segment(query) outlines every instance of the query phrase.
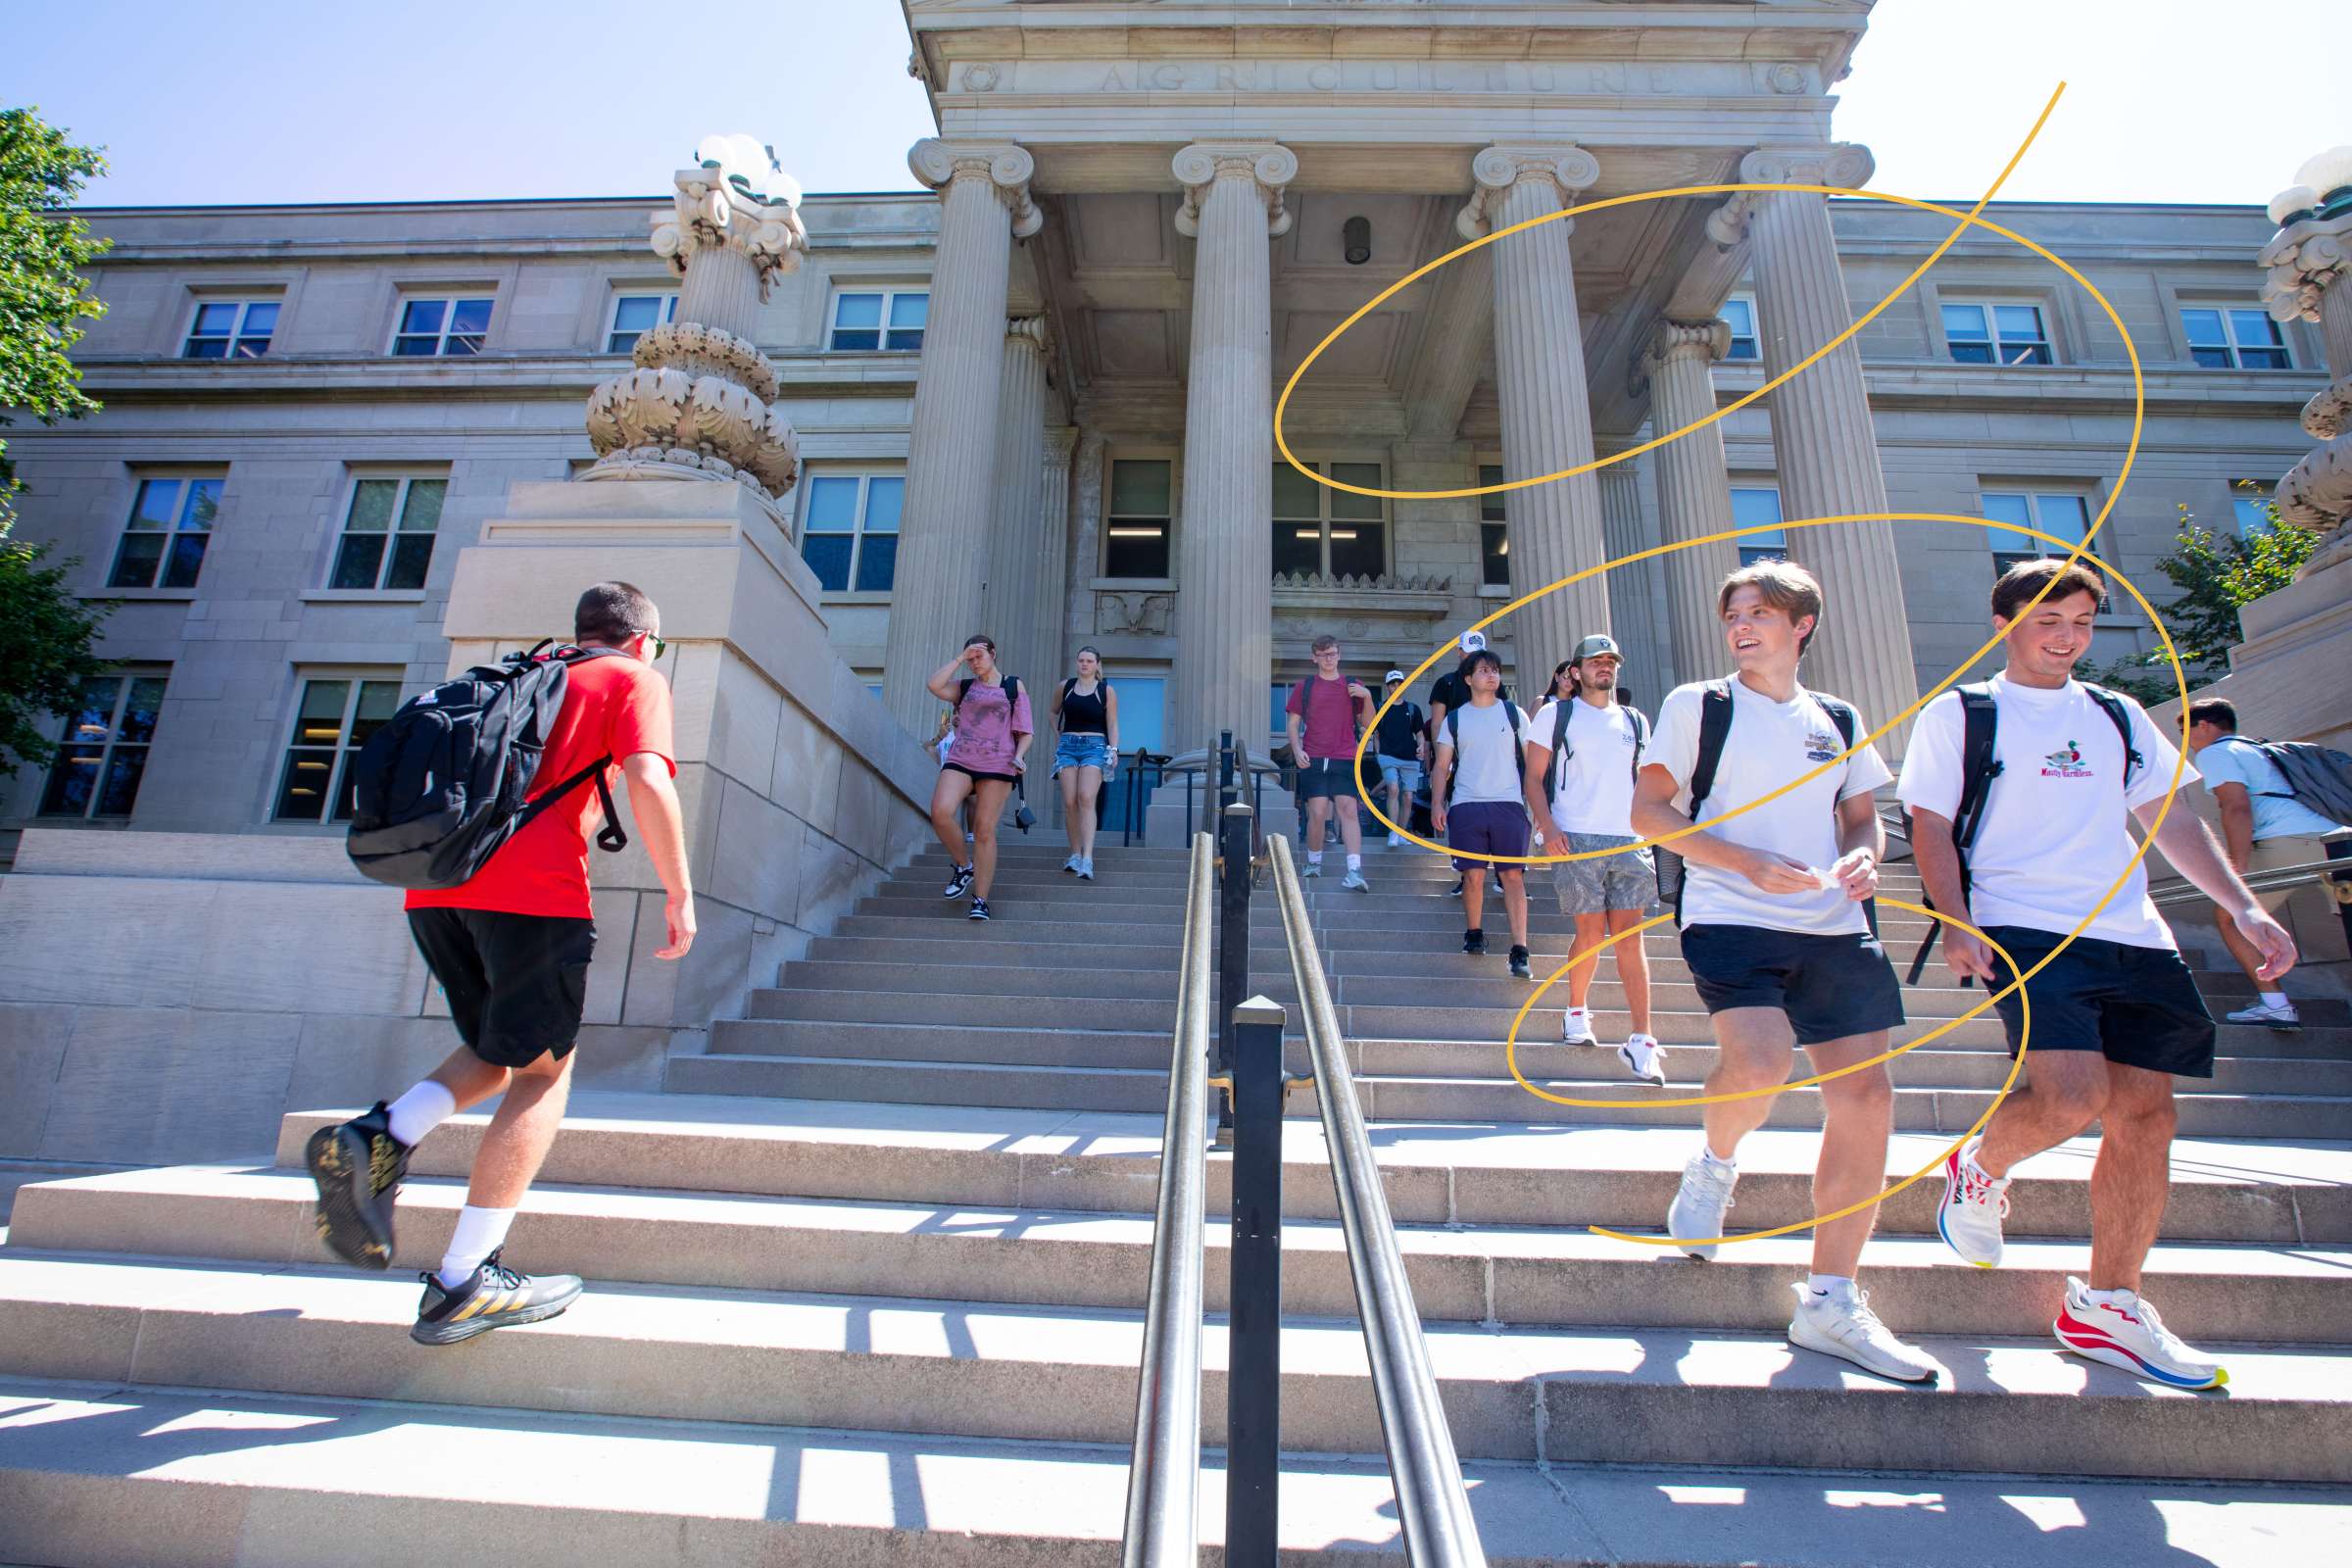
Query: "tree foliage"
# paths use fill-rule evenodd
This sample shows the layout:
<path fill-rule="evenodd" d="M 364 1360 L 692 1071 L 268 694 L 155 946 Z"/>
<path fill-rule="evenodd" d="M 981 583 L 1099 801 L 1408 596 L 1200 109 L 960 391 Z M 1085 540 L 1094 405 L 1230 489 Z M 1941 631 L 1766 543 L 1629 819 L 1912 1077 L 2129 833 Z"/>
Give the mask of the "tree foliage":
<path fill-rule="evenodd" d="M 0 427 L 25 413 L 44 423 L 80 416 L 98 407 L 82 390 L 71 351 L 82 335 L 81 322 L 104 314 L 80 271 L 108 248 L 66 211 L 86 181 L 105 168 L 98 150 L 74 145 L 30 109 L 0 109 Z M 68 564 L 44 564 L 45 550 L 9 539 L 18 481 L 0 439 L 0 778 L 14 774 L 19 760 L 43 765 L 55 752 L 42 717 L 73 711 L 84 681 L 102 671 L 91 648 L 108 607 L 85 605 L 67 586 Z"/>
<path fill-rule="evenodd" d="M 2157 567 L 2181 593 L 2157 608 L 2181 659 L 2190 689 L 2228 672 L 2228 650 L 2244 639 L 2238 613 L 2240 607 L 2287 585 L 2318 545 L 2318 534 L 2281 523 L 2275 503 L 2266 506 L 2269 525 L 2249 539 L 2234 533 L 2221 537 L 2200 525 L 2183 505 L 2175 551 L 2158 561 Z M 2150 705 L 2178 696 L 2167 659 L 2160 649 L 2112 661 L 2096 678 Z"/>

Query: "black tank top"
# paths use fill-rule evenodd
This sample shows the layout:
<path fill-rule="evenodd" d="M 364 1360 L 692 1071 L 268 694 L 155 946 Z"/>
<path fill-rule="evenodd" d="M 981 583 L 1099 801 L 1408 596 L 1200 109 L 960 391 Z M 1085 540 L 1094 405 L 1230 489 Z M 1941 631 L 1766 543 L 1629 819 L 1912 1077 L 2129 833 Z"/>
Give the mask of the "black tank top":
<path fill-rule="evenodd" d="M 1066 689 L 1061 710 L 1061 729 L 1064 734 L 1090 733 L 1107 736 L 1106 687 L 1099 681 L 1096 691 L 1090 695 L 1076 693 L 1073 683 Z"/>

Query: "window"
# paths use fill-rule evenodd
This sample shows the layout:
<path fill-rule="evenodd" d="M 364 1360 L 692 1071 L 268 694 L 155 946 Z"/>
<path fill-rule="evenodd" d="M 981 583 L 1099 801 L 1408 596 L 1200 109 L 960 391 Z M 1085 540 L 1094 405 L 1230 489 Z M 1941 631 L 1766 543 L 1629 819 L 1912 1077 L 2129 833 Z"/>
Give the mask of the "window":
<path fill-rule="evenodd" d="M 2277 520 L 2273 508 L 2274 498 L 2270 483 L 2253 480 L 2237 480 L 2231 486 L 2232 507 L 2241 538 L 2250 541 L 2271 528 Z"/>
<path fill-rule="evenodd" d="M 2011 366 L 2053 364 L 2051 346 L 2040 307 L 2028 304 L 1984 303 L 1980 304 L 1944 304 L 1940 311 L 1951 359 L 1956 363 Z"/>
<path fill-rule="evenodd" d="M 674 292 L 649 292 L 616 295 L 606 349 L 606 353 L 624 354 L 632 352 L 639 337 L 652 327 L 673 321 L 679 296 Z"/>
<path fill-rule="evenodd" d="M 209 360 L 259 358 L 268 353 L 280 306 L 277 301 L 200 301 L 181 354 L 184 359 Z"/>
<path fill-rule="evenodd" d="M 920 350 L 927 318 L 928 290 L 879 290 L 842 293 L 837 296 L 828 346 L 833 351 Z"/>
<path fill-rule="evenodd" d="M 195 586 L 215 520 L 224 480 L 220 477 L 148 477 L 138 482 L 133 507 L 109 578 L 108 587 L 187 589 Z"/>
<path fill-rule="evenodd" d="M 272 816 L 280 821 L 346 821 L 354 814 L 354 786 L 348 775 L 350 760 L 398 709 L 400 686 L 398 678 L 352 678 L 306 679 Z"/>
<path fill-rule="evenodd" d="M 415 590 L 423 588 L 446 494 L 447 479 L 437 477 L 370 477 L 356 481 L 328 586 L 337 590 Z"/>
<path fill-rule="evenodd" d="M 1732 528 L 1771 527 L 1772 531 L 1745 536 L 1737 541 L 1741 566 L 1752 565 L 1767 560 L 1786 560 L 1788 553 L 1786 534 L 1777 527 L 1784 520 L 1778 485 L 1734 486 L 1731 490 L 1732 506 Z"/>
<path fill-rule="evenodd" d="M 1725 358 L 1727 362 L 1760 360 L 1760 342 L 1757 330 L 1755 306 L 1751 297 L 1737 294 L 1727 298 L 1720 313 L 1721 318 L 1729 325 L 1731 332 L 1730 346 Z"/>
<path fill-rule="evenodd" d="M 492 298 L 408 297 L 401 301 L 399 318 L 391 353 L 397 357 L 439 357 L 475 355 L 482 351 L 494 305 Z"/>
<path fill-rule="evenodd" d="M 2089 513 L 2086 496 L 2070 492 L 1985 492 L 1982 494 L 1983 512 L 1987 520 L 2033 526 L 2067 542 L 2068 547 L 2082 542 L 2088 528 Z M 2067 550 L 2031 537 L 1989 529 L 1984 533 L 1992 552 L 1996 576 L 2017 564 L 2042 557 L 2065 555 Z"/>
<path fill-rule="evenodd" d="M 1498 493 L 1480 496 L 1482 576 L 1482 587 L 1509 588 L 1509 571 L 1505 497 Z M 1503 483 L 1504 471 L 1500 465 L 1480 465 L 1478 483 L 1482 487 Z"/>
<path fill-rule="evenodd" d="M 87 818 L 123 818 L 131 815 L 167 684 L 166 674 L 131 673 L 96 677 L 82 683 L 76 710 L 67 720 L 39 809 L 42 816 Z"/>
<path fill-rule="evenodd" d="M 1273 466 L 1273 573 L 1283 575 L 1378 578 L 1387 568 L 1385 507 L 1383 497 L 1357 495 L 1319 484 L 1284 462 Z M 1337 481 L 1374 489 L 1383 488 L 1382 466 L 1376 463 L 1315 463 L 1306 466 Z"/>
<path fill-rule="evenodd" d="M 1172 463 L 1167 460 L 1118 459 L 1111 463 L 1110 501 L 1105 525 L 1104 575 L 1114 578 L 1165 579 L 1169 574 L 1172 479 Z"/>
<path fill-rule="evenodd" d="M 2208 368 L 2281 369 L 2293 368 L 2278 325 L 2264 310 L 2215 307 L 2182 307 L 2180 317 L 2195 364 Z"/>
<path fill-rule="evenodd" d="M 1166 678 L 1158 676 L 1129 676 L 1114 672 L 1110 678 L 1118 696 L 1120 740 L 1124 755 L 1131 755 L 1140 746 L 1156 754 L 1165 752 L 1165 700 Z"/>
<path fill-rule="evenodd" d="M 803 555 L 826 591 L 888 592 L 893 586 L 905 483 L 903 475 L 824 474 L 810 477 L 803 532 Z"/>

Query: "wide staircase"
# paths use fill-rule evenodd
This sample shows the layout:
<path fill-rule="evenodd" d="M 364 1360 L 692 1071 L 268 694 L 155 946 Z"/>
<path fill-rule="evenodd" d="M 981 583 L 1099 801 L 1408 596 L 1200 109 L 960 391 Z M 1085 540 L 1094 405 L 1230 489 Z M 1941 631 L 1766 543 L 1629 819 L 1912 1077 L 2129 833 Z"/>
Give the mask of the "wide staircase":
<path fill-rule="evenodd" d="M 670 1070 L 664 1095 L 581 1094 L 509 1248 L 518 1266 L 583 1272 L 592 1290 L 563 1318 L 437 1350 L 408 1341 L 417 1269 L 439 1256 L 484 1117 L 463 1116 L 421 1148 L 402 1206 L 400 1273 L 368 1276 L 332 1264 L 313 1238 L 300 1148 L 329 1109 L 287 1117 L 273 1167 L 150 1169 L 27 1186 L 0 1259 L 0 1563 L 320 1566 L 489 1555 L 502 1564 L 1105 1565 L 1118 1561 L 1185 888 L 1181 849 L 1103 850 L 1093 885 L 1060 874 L 1058 848 L 1009 847 L 987 925 L 939 899 L 944 858 L 918 859 Z M 1374 848 L 1369 895 L 1304 883 L 1448 1418 L 1492 1564 L 2260 1564 L 2341 1562 L 2352 1520 L 2352 1029 L 2343 1003 L 2312 1002 L 2299 1035 L 2224 1026 L 2216 1078 L 2183 1087 L 2172 1201 L 2145 1290 L 2184 1338 L 2229 1351 L 2226 1392 L 2182 1395 L 2056 1353 L 2048 1326 L 2066 1275 L 2085 1271 L 2092 1141 L 2076 1141 L 2022 1168 L 2002 1269 L 1965 1268 L 1934 1238 L 1932 1178 L 1887 1200 L 1867 1264 L 1872 1305 L 1948 1369 L 1935 1389 L 1895 1387 L 1783 1342 L 1803 1237 L 1731 1245 L 1710 1264 L 1591 1234 L 1591 1224 L 1656 1232 L 1696 1135 L 1696 1110 L 1649 1104 L 1690 1090 L 1712 1064 L 1703 1016 L 1669 934 L 1648 938 L 1671 1088 L 1628 1083 L 1609 1053 L 1559 1045 L 1561 986 L 1529 1017 L 1517 1063 L 1563 1107 L 1513 1083 L 1502 1040 L 1530 987 L 1507 977 L 1499 901 L 1485 910 L 1494 956 L 1464 956 L 1449 873 L 1426 855 Z M 1287 1563 L 1402 1551 L 1312 1089 L 1299 1088 L 1284 1130 L 1283 1533 Z M 1898 1058 L 1890 1180 L 1918 1169 L 1986 1107 L 2008 1066 L 1989 1015 Z M 1765 1229 L 1806 1217 L 1819 1098 L 1797 1090 L 1744 1148 L 1735 1228 Z M 1298 1008 L 1273 899 L 1254 901 L 1252 988 Z M 1908 997 L 1911 1039 L 1980 1001 L 1936 966 Z M 1227 1162 L 1210 1160 L 1209 1309 L 1223 1298 Z M 1539 976 L 1562 961 L 1568 935 L 1542 884 L 1534 923 Z M 1224 1332 L 1211 1317 L 1204 1400 L 1208 1442 L 1223 1433 Z M 1604 1042 L 1630 1026 L 1609 979 L 1595 989 Z M 1202 1533 L 1220 1537 L 1223 1474 L 1209 1454 Z M 1885 934 L 1905 960 L 1924 923 L 1889 913 Z M 2205 975 L 2217 1010 L 2246 999 L 2242 980 Z"/>

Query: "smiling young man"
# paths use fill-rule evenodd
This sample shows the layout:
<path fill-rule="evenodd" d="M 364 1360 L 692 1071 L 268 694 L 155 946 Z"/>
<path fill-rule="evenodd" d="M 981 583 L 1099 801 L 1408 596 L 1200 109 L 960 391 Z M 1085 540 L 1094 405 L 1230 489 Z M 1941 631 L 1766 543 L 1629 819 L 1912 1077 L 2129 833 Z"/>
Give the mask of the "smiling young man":
<path fill-rule="evenodd" d="M 1672 845 L 1687 864 L 1680 913 L 1682 950 L 1713 1027 L 1719 1061 L 1704 1085 L 1708 1095 L 1764 1090 L 1786 1082 L 1799 1045 L 1817 1073 L 1846 1067 L 1881 1054 L 1904 1017 L 1896 979 L 1863 908 L 1876 890 L 1883 836 L 1871 792 L 1893 778 L 1873 745 L 1838 759 L 1868 731 L 1850 704 L 1806 690 L 1798 681 L 1799 661 L 1822 619 L 1820 585 L 1797 564 L 1773 560 L 1740 569 L 1723 582 L 1717 604 L 1737 672 L 1731 679 L 1677 687 L 1660 707 L 1656 736 L 1636 785 L 1631 823 L 1642 838 L 1661 838 L 1755 805 L 1721 830 L 1691 833 Z M 1815 1229 L 1810 1279 L 1798 1285 L 1788 1341 L 1902 1382 L 1934 1381 L 1939 1367 L 1895 1338 L 1870 1309 L 1854 1276 L 1877 1214 L 1874 1205 Z M 1812 1193 L 1819 1213 L 1866 1201 L 1883 1186 L 1892 1107 L 1891 1082 L 1883 1063 L 1820 1084 L 1825 1128 Z M 1688 1162 L 1667 1228 L 1691 1256 L 1712 1257 L 1733 1200 L 1738 1144 L 1770 1114 L 1770 1097 L 1706 1104 L 1704 1148 Z M 1764 798 L 1827 763 L 1820 776 L 1768 802 Z"/>
<path fill-rule="evenodd" d="M 1447 713 L 1439 733 L 1432 781 L 1432 824 L 1457 852 L 1523 858 L 1529 852 L 1530 822 L 1523 801 L 1522 745 L 1530 727 L 1524 711 L 1499 697 L 1503 673 L 1498 656 L 1483 648 L 1469 655 L 1463 665 L 1468 701 Z M 1523 865 L 1494 863 L 1512 936 L 1507 964 L 1514 978 L 1532 979 Z M 1483 922 L 1484 882 L 1491 861 L 1456 858 L 1454 864 L 1463 877 L 1464 954 L 1481 955 L 1487 951 Z"/>
<path fill-rule="evenodd" d="M 1347 859 L 1346 889 L 1369 891 L 1361 870 L 1361 831 L 1354 754 L 1361 728 L 1374 710 L 1369 691 L 1358 682 L 1340 676 L 1341 647 L 1335 635 L 1317 635 L 1310 648 L 1315 673 L 1295 685 L 1286 704 L 1288 741 L 1298 767 L 1298 797 L 1305 812 L 1306 862 L 1302 875 L 1320 877 L 1327 825 L 1336 811 Z"/>
<path fill-rule="evenodd" d="M 2215 1026 L 2149 894 L 2127 823 L 2155 821 L 2180 754 L 2133 701 L 2072 678 L 2088 648 L 2105 581 L 2082 564 L 2047 559 L 2012 566 L 1992 591 L 1992 626 L 2003 634 L 2007 666 L 1992 681 L 1945 693 L 1922 710 L 1897 792 L 1912 813 L 1915 856 L 1931 904 L 1984 930 L 2026 972 L 2050 959 L 2024 987 L 2033 1019 L 2024 1086 L 2005 1100 L 1981 1137 L 1948 1156 L 1937 1228 L 1962 1258 L 1987 1268 L 2000 1262 L 2007 1189 L 2016 1164 L 2101 1122 L 2103 1132 L 2090 1183 L 2092 1244 L 2088 1282 L 2071 1277 L 2052 1329 L 2064 1349 L 2180 1388 L 2213 1388 L 2228 1381 L 2219 1363 L 2184 1345 L 2138 1294 L 2142 1264 L 2156 1237 L 2168 1194 L 2175 1076 L 2212 1076 Z M 2177 805 L 2153 835 L 2172 865 L 2230 913 L 2262 956 L 2261 979 L 2275 979 L 2294 962 L 2294 944 L 2240 882 L 2202 821 Z M 1984 942 L 1947 925 L 1940 941 L 1948 969 L 1996 989 L 2009 983 Z M 2020 1047 L 2023 1008 L 2015 992 L 1995 1003 L 2014 1052 Z M 2116 894 L 2062 953 L 2049 956 L 2113 888 Z"/>

